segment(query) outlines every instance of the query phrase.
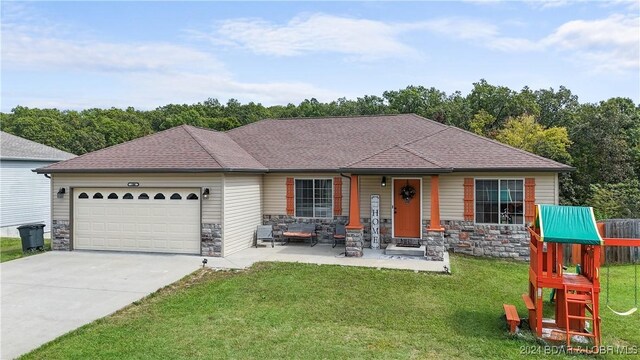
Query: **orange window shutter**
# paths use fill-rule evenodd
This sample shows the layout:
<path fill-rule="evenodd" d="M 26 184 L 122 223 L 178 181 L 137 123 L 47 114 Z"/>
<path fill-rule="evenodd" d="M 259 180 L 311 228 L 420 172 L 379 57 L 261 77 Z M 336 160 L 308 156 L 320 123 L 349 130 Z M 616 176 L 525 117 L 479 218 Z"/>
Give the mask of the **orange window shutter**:
<path fill-rule="evenodd" d="M 292 178 L 287 178 L 286 181 L 286 211 L 287 215 L 294 215 L 294 179 Z"/>
<path fill-rule="evenodd" d="M 340 177 L 335 177 L 334 180 L 334 216 L 341 216 L 342 214 L 342 178 Z"/>
<path fill-rule="evenodd" d="M 526 223 L 530 223 L 534 221 L 535 213 L 535 178 L 525 178 L 525 206 L 524 210 L 525 218 Z"/>
<path fill-rule="evenodd" d="M 474 178 L 465 178 L 464 181 L 464 221 L 473 221 L 474 219 Z"/>

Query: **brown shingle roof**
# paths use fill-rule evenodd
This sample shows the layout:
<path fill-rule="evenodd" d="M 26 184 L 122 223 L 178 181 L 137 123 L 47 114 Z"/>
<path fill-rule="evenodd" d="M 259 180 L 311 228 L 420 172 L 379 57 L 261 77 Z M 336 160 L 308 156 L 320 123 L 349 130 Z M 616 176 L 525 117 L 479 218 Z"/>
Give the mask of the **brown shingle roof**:
<path fill-rule="evenodd" d="M 210 130 L 197 128 L 186 125 L 177 127 L 77 157 L 73 159 L 48 166 L 37 170 L 42 173 L 59 172 L 73 172 L 77 171 L 92 172 L 163 171 L 169 172 L 184 171 L 238 171 L 247 170 L 266 171 L 266 169 L 247 153 L 226 134 Z"/>
<path fill-rule="evenodd" d="M 476 135 L 457 128 L 441 124 L 413 114 L 396 115 L 265 120 L 234 129 L 227 132 L 235 141 L 271 171 L 310 170 L 323 170 L 360 171 L 382 169 L 422 169 L 426 171 L 460 171 L 481 169 L 492 170 L 522 170 L 569 171 L 572 167 Z"/>
<path fill-rule="evenodd" d="M 228 133 L 234 140 L 270 170 L 327 170 L 334 171 L 354 162 L 367 158 L 380 151 L 418 139 L 445 129 L 445 125 L 410 114 L 401 115 L 343 117 L 264 120 L 231 130 Z"/>
<path fill-rule="evenodd" d="M 392 147 L 379 152 L 367 158 L 357 161 L 344 167 L 352 171 L 359 170 L 374 169 L 383 170 L 388 172 L 399 171 L 423 171 L 427 169 L 434 172 L 443 172 L 450 171 L 450 169 L 428 159 L 423 155 L 419 154 L 412 150 L 403 146 L 396 145 Z"/>
<path fill-rule="evenodd" d="M 184 125 L 40 169 L 39 172 L 84 171 L 90 172 L 129 171 L 333 171 L 355 172 L 408 171 L 431 173 L 440 172 L 482 170 L 543 171 L 570 171 L 572 167 L 476 135 L 454 127 L 448 126 L 411 114 L 398 115 L 264 120 L 231 130 L 226 133 Z"/>
<path fill-rule="evenodd" d="M 571 167 L 551 160 L 466 131 L 456 127 L 450 127 L 434 136 L 426 137 L 404 145 L 420 154 L 424 154 L 437 159 L 439 163 L 444 164 L 456 171 L 471 170 L 507 170 L 530 169 L 568 171 Z"/>

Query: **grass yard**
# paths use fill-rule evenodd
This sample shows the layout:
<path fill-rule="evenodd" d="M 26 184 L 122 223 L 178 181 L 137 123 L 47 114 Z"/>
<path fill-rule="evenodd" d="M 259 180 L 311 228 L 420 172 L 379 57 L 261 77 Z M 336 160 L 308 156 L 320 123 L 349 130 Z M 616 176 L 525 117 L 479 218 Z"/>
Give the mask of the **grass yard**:
<path fill-rule="evenodd" d="M 0 262 L 8 261 L 23 257 L 41 253 L 42 252 L 37 251 L 29 252 L 25 254 L 22 251 L 21 238 L 14 238 L 0 237 Z M 51 245 L 49 239 L 45 239 L 45 251 L 51 250 Z"/>
<path fill-rule="evenodd" d="M 247 271 L 229 272 L 202 270 L 112 315 L 76 330 L 26 355 L 23 359 L 108 359 L 247 358 L 262 359 L 301 358 L 422 359 L 519 358 L 523 347 L 537 346 L 535 340 L 508 336 L 502 317 L 502 303 L 516 304 L 522 317 L 526 312 L 520 297 L 527 287 L 527 265 L 523 263 L 452 256 L 453 275 L 448 275 L 362 268 L 281 263 L 259 263 Z M 640 315 L 619 317 L 603 309 L 603 341 L 610 345 L 640 345 Z M 615 283 L 615 305 L 621 309 L 633 305 L 633 266 L 622 266 L 611 269 Z"/>

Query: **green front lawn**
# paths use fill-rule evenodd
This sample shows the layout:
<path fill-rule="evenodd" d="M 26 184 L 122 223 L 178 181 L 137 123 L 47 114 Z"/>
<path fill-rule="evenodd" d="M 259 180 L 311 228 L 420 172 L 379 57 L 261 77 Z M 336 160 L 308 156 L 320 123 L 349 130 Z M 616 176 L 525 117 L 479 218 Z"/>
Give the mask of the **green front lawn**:
<path fill-rule="evenodd" d="M 518 359 L 524 346 L 538 346 L 531 338 L 524 339 L 508 336 L 502 317 L 502 303 L 516 304 L 521 315 L 526 313 L 520 297 L 527 287 L 527 265 L 522 263 L 452 256 L 453 275 L 348 267 L 279 263 L 259 263 L 247 271 L 231 272 L 202 270 L 112 315 L 80 328 L 26 355 L 25 359 L 76 359 L 95 358 L 110 359 L 243 358 L 266 359 L 293 358 L 376 358 L 380 359 L 469 358 Z M 640 345 L 640 316 L 619 317 L 602 310 L 604 343 L 614 345 Z M 612 277 L 616 280 L 615 304 L 622 308 L 633 303 L 633 267 L 625 266 L 612 268 Z"/>
<path fill-rule="evenodd" d="M 0 237 L 0 262 L 10 261 L 15 259 L 36 254 L 41 253 L 41 251 L 33 251 L 25 253 L 22 252 L 21 238 L 12 238 Z M 51 250 L 51 245 L 49 239 L 45 239 L 45 247 L 44 251 L 48 251 Z"/>

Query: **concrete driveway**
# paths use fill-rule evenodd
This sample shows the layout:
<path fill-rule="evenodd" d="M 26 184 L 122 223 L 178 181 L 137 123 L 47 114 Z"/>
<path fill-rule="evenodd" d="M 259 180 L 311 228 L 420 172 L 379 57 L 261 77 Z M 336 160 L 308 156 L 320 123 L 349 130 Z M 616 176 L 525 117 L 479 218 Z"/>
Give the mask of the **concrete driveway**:
<path fill-rule="evenodd" d="M 165 255 L 74 251 L 70 252 L 52 252 L 11 261 L 0 264 L 1 320 L 0 359 L 12 359 L 85 324 L 105 316 L 187 275 L 201 266 L 202 257 L 183 255 Z"/>

